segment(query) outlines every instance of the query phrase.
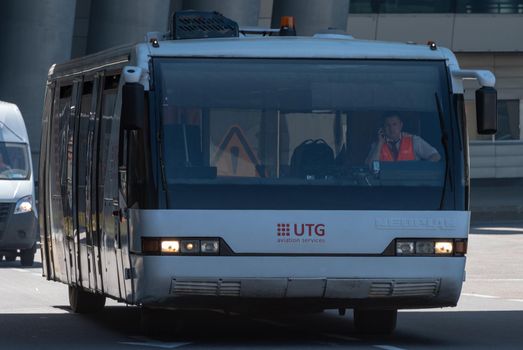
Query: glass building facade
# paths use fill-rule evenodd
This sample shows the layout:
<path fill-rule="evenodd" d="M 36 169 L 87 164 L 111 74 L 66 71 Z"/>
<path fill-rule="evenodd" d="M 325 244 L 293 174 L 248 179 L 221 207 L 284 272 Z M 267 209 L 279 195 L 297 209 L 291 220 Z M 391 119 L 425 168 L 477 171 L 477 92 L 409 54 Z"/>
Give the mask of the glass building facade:
<path fill-rule="evenodd" d="M 523 0 L 350 0 L 350 13 L 354 14 L 361 13 L 452 13 L 479 14 L 483 13 L 492 14 L 523 14 Z"/>

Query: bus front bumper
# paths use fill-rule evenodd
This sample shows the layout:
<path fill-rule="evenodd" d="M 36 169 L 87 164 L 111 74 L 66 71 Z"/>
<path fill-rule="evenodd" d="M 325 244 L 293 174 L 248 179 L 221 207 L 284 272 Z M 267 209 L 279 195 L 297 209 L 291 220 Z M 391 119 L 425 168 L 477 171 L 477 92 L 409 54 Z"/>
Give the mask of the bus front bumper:
<path fill-rule="evenodd" d="M 311 301 L 326 308 L 333 307 L 352 307 L 356 306 L 390 308 L 410 308 L 455 306 L 459 298 L 464 277 L 465 257 L 277 257 L 260 256 L 256 257 L 148 256 L 133 255 L 133 264 L 136 270 L 135 279 L 135 303 L 169 306 L 197 304 L 205 304 L 209 307 L 219 307 L 223 301 L 262 300 L 266 302 L 275 301 L 287 303 Z"/>

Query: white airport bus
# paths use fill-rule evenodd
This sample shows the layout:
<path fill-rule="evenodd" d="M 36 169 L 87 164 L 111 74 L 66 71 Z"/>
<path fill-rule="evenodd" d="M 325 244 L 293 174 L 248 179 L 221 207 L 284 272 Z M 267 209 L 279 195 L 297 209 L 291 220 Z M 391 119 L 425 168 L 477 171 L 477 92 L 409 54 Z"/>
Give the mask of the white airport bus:
<path fill-rule="evenodd" d="M 496 132 L 496 78 L 488 71 L 460 69 L 452 51 L 436 46 L 354 40 L 348 35 L 327 33 L 306 37 L 288 36 L 290 29 L 285 27 L 278 35 L 249 35 L 218 13 L 180 12 L 174 15 L 170 36 L 150 32 L 145 43 L 120 47 L 51 67 L 47 83 L 41 147 L 39 207 L 44 276 L 68 284 L 71 307 L 76 312 L 93 312 L 103 307 L 106 297 L 141 306 L 145 321 L 158 309 L 212 308 L 236 311 L 272 308 L 297 310 L 354 309 L 355 326 L 359 331 L 385 333 L 394 330 L 398 309 L 456 306 L 464 277 L 470 215 L 467 133 L 462 79 L 476 79 L 481 87 L 476 92 L 478 133 Z M 403 161 L 378 160 L 365 162 L 385 115 L 397 114 L 405 137 L 422 139 L 439 154 L 439 161 L 426 161 L 417 156 Z"/>

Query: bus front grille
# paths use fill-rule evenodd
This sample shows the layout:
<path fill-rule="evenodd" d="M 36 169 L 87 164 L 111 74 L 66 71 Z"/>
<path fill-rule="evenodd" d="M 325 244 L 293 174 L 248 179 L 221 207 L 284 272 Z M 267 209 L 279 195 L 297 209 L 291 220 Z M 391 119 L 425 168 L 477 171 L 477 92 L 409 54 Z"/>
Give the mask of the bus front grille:
<path fill-rule="evenodd" d="M 403 281 L 381 281 L 372 283 L 369 293 L 369 297 L 411 297 L 415 296 L 424 297 L 432 297 L 436 296 L 439 289 L 439 280 L 417 281 L 410 281 L 407 280 Z"/>
<path fill-rule="evenodd" d="M 174 279 L 173 282 L 172 294 L 179 296 L 187 296 L 191 295 L 200 296 L 227 296 L 236 297 L 240 296 L 240 291 L 241 283 L 238 281 L 224 281 L 220 280 L 212 281 L 207 280 L 205 281 L 198 281 L 178 280 Z"/>
<path fill-rule="evenodd" d="M 257 297 L 268 298 L 272 297 L 279 298 L 311 297 L 316 298 L 380 298 L 403 297 L 435 297 L 439 291 L 440 280 L 369 280 L 347 279 L 300 279 L 297 283 L 294 279 L 280 278 L 243 279 L 238 280 L 208 279 L 194 279 L 174 278 L 172 282 L 170 293 L 175 296 Z"/>

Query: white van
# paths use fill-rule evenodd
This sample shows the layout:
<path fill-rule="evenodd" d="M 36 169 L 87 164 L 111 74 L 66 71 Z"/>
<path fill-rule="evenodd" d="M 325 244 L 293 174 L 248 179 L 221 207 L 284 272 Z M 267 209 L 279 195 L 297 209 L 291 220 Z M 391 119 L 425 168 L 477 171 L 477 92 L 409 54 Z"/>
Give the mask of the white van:
<path fill-rule="evenodd" d="M 37 229 L 37 216 L 35 202 L 32 165 L 29 141 L 23 118 L 17 106 L 13 104 L 0 101 L 0 259 L 4 257 L 6 261 L 14 261 L 19 254 L 22 266 L 32 266 L 36 249 Z"/>

